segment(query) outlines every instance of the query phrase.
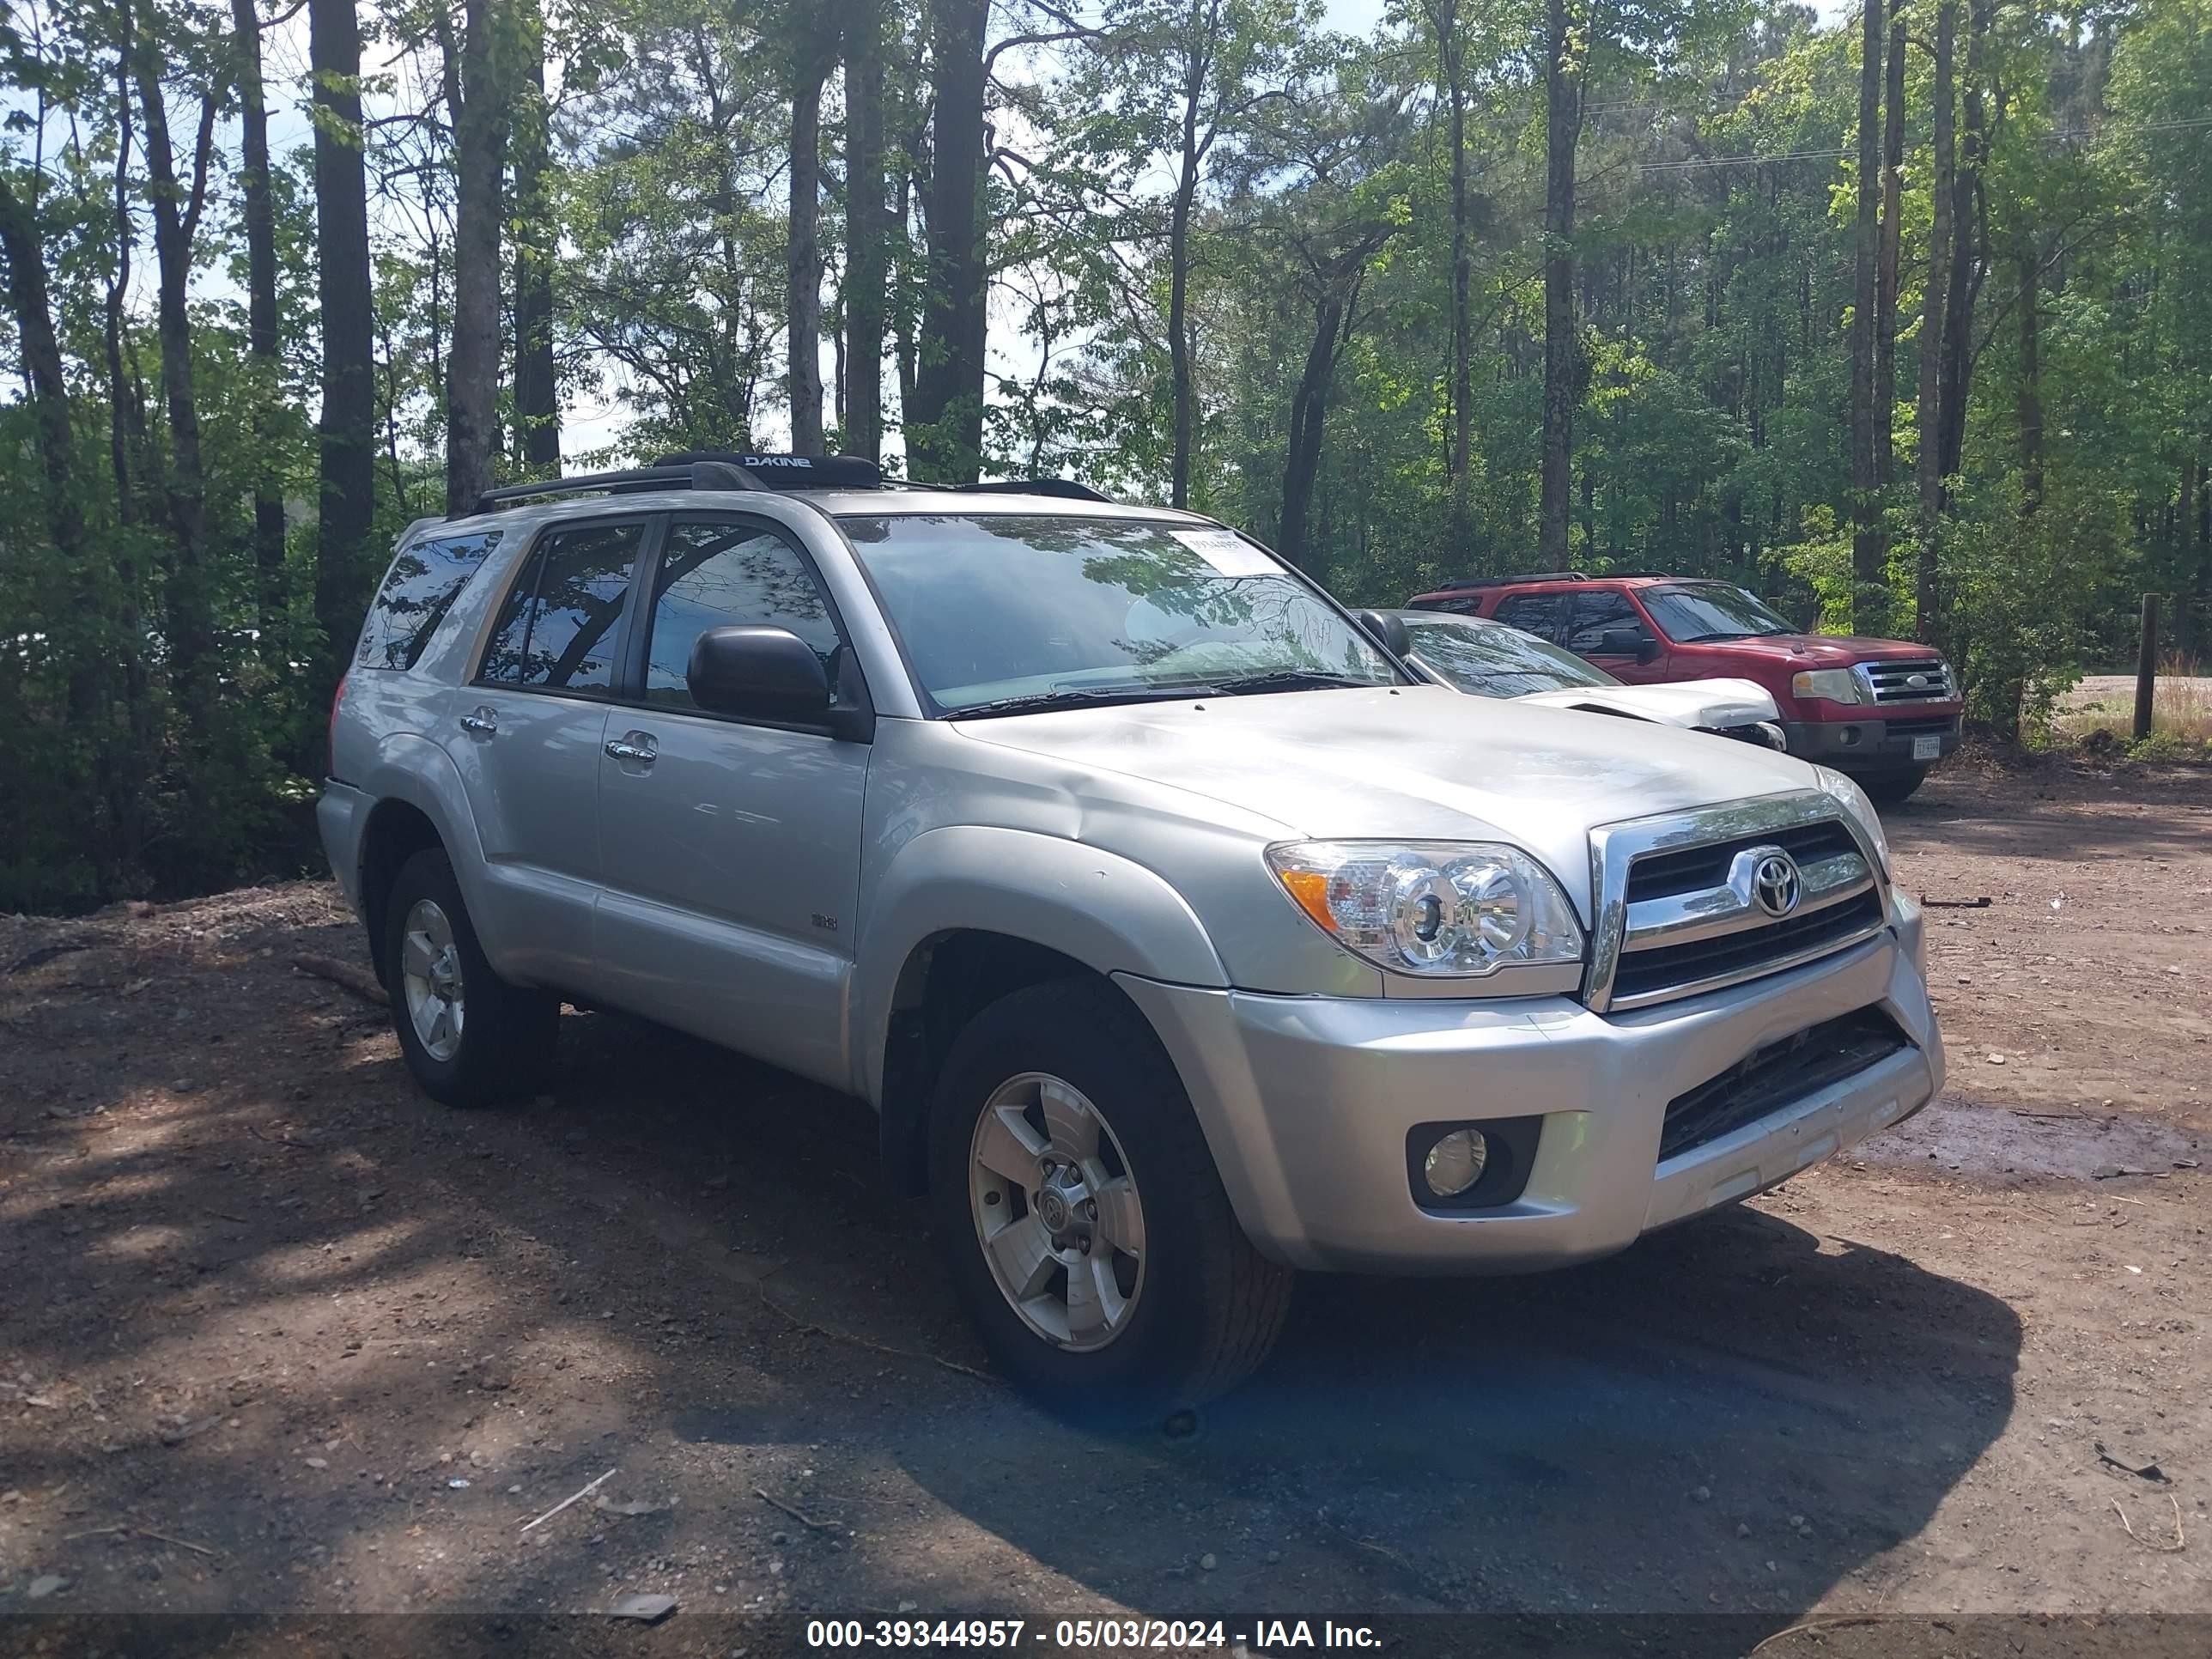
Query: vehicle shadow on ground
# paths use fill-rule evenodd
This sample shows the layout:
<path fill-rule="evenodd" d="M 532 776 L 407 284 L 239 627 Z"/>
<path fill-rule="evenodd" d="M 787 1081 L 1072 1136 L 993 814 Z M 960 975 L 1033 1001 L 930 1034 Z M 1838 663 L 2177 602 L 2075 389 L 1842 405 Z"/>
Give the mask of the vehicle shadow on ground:
<path fill-rule="evenodd" d="M 1999 1299 L 1863 1242 L 1820 1238 L 1773 1213 L 1742 1208 L 1671 1231 L 1612 1261 L 1548 1276 L 1488 1280 L 1304 1278 L 1282 1345 L 1262 1374 L 1181 1435 L 1102 1433 L 1054 1419 L 1009 1392 L 953 1381 L 927 1411 L 850 1419 L 787 1401 L 770 1409 L 702 1398 L 672 1416 L 669 1432 L 696 1443 L 763 1443 L 837 1433 L 853 1455 L 887 1460 L 949 1508 L 1069 1578 L 1136 1607 L 1261 1607 L 1285 1596 L 1341 1613 L 1393 1607 L 1525 1612 L 1797 1611 L 1917 1531 L 2009 1419 L 2022 1327 Z M 740 1146 L 749 1185 L 776 1183 L 788 1197 L 772 1290 L 825 1323 L 972 1364 L 982 1364 L 919 1231 L 920 1208 L 877 1196 L 867 1115 L 799 1085 L 767 1110 L 690 1108 L 693 1067 L 730 1074 L 729 1057 L 656 1036 L 661 1127 L 629 1118 L 648 1157 L 714 1158 L 725 1142 Z M 636 1052 L 625 1021 L 608 1021 L 580 1047 L 618 1066 Z M 924 1587 L 885 1581 L 867 1598 L 890 1607 Z M 902 1260 L 907 1273 L 872 1279 L 866 1265 Z"/>
<path fill-rule="evenodd" d="M 1088 1437 L 1081 1455 L 1095 1488 L 1102 1465 L 1121 1487 L 1171 1493 L 1174 1510 L 1145 1536 L 1151 1560 L 1180 1534 L 1216 1559 L 1200 1591 L 1207 1602 L 1255 1607 L 1282 1597 L 1275 1533 L 1318 1544 L 1348 1571 L 1312 1586 L 1325 1610 L 1436 1609 L 1520 1613 L 1757 1611 L 1786 1619 L 1917 1531 L 2008 1420 L 2021 1324 L 2001 1302 L 1867 1245 L 1821 1241 L 1773 1217 L 1747 1212 L 1650 1243 L 1613 1263 L 1514 1283 L 1307 1280 L 1283 1345 L 1258 1379 L 1208 1411 L 1187 1442 Z M 1146 1576 L 1028 1504 L 1001 1414 L 902 1444 L 902 1465 L 944 1501 L 1071 1576 L 1126 1594 Z M 978 1479 L 977 1444 L 989 1443 L 1009 1479 Z"/>

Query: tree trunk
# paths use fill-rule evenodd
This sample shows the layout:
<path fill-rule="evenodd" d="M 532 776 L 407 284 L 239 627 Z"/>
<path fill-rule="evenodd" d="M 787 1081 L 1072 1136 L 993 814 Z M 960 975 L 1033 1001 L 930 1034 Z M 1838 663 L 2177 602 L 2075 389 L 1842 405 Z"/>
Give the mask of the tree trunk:
<path fill-rule="evenodd" d="M 1278 529 L 1278 552 L 1291 563 L 1306 569 L 1308 520 L 1322 449 L 1322 429 L 1334 371 L 1340 353 L 1346 313 L 1346 297 L 1333 283 L 1325 288 L 1316 304 L 1312 343 L 1291 407 Z"/>
<path fill-rule="evenodd" d="M 135 458 L 143 448 L 145 412 L 125 362 L 125 310 L 131 279 L 132 251 L 138 232 L 131 210 L 131 166 L 134 125 L 131 85 L 131 18 L 128 6 L 118 10 L 118 38 L 115 84 L 116 158 L 112 179 L 117 258 L 105 283 L 103 347 L 109 391 L 110 465 L 116 491 L 118 520 L 125 526 L 137 522 L 137 501 L 134 485 Z M 118 563 L 128 559 L 127 554 L 118 554 Z"/>
<path fill-rule="evenodd" d="M 514 176 L 515 221 L 514 241 L 515 399 L 518 441 L 524 472 L 533 477 L 558 476 L 561 471 L 561 415 L 554 337 L 553 273 L 559 232 L 549 196 L 550 112 L 546 99 L 543 14 L 535 3 L 526 6 L 521 17 L 523 61 L 522 95 L 515 106 Z"/>
<path fill-rule="evenodd" d="M 883 433 L 883 358 L 886 327 L 889 228 L 885 209 L 882 0 L 854 0 L 848 27 L 844 76 L 847 113 L 847 259 L 842 304 L 845 333 L 842 369 L 843 448 L 872 461 L 880 460 Z"/>
<path fill-rule="evenodd" d="M 1542 412 L 1539 562 L 1547 568 L 1565 568 L 1567 563 L 1573 416 L 1579 397 L 1578 345 L 1575 337 L 1573 243 L 1576 205 L 1575 155 L 1581 122 L 1581 67 L 1571 36 L 1567 0 L 1547 0 L 1547 178 L 1545 250 L 1545 379 Z"/>
<path fill-rule="evenodd" d="M 500 23 L 492 0 L 464 0 L 462 36 L 456 54 L 449 27 L 447 32 L 447 83 L 453 130 L 456 173 L 453 342 L 447 365 L 447 508 L 449 517 L 469 514 L 494 481 L 497 384 L 501 355 L 501 214 L 507 115 L 506 89 L 499 69 L 504 46 L 494 38 Z"/>
<path fill-rule="evenodd" d="M 1880 496 L 1875 410 L 1879 294 L 1879 219 L 1883 38 L 1881 0 L 1863 0 L 1854 244 L 1854 304 L 1851 330 L 1850 438 L 1853 599 L 1852 618 L 1856 632 L 1880 634 L 1883 625 L 1886 552 L 1880 528 Z"/>
<path fill-rule="evenodd" d="M 787 269 L 787 390 L 793 452 L 804 454 L 820 453 L 823 447 L 823 386 L 820 366 L 822 265 L 818 236 L 820 172 L 820 103 L 827 66 L 814 41 L 803 33 L 794 45 L 790 153 Z"/>
<path fill-rule="evenodd" d="M 209 152 L 204 137 L 196 144 L 194 180 L 187 186 L 176 172 L 159 61 L 141 32 L 136 44 L 133 70 L 140 95 L 157 264 L 157 330 L 169 447 L 164 497 L 173 543 L 173 562 L 165 590 L 170 683 L 185 720 L 189 752 L 204 763 L 213 753 L 219 688 L 212 588 L 209 573 L 204 479 L 194 380 L 189 300 L 192 242 L 197 228 Z M 202 108 L 202 131 L 211 134 L 216 101 L 211 90 Z M 196 787 L 205 781 L 188 769 L 187 781 Z"/>
<path fill-rule="evenodd" d="M 311 63 L 315 118 L 314 158 L 319 295 L 322 354 L 316 615 L 326 641 L 312 687 L 312 704 L 326 702 L 342 672 L 339 662 L 355 641 L 369 574 L 362 568 L 374 516 L 375 393 L 373 355 L 374 325 L 360 89 L 361 43 L 355 0 L 309 0 Z"/>
<path fill-rule="evenodd" d="M 986 359 L 985 311 L 988 275 L 983 221 L 985 70 L 982 55 L 988 0 L 931 0 L 929 9 L 935 80 L 932 167 L 928 201 L 929 271 L 925 289 L 912 403 L 906 411 L 907 436 L 915 476 L 943 483 L 973 482 L 980 476 Z"/>
<path fill-rule="evenodd" d="M 2044 489 L 2044 425 L 2040 386 L 2039 268 L 2033 241 L 2024 246 L 2017 258 L 2019 294 L 2017 304 L 2020 377 L 2016 404 L 2021 483 L 2021 494 L 2022 514 L 2033 514 L 2041 505 Z"/>
<path fill-rule="evenodd" d="M 1172 200 L 1170 232 L 1170 297 L 1168 328 L 1172 402 L 1173 445 L 1170 504 L 1180 509 L 1188 504 L 1194 445 L 1194 393 L 1188 309 L 1189 241 L 1196 185 L 1195 123 L 1196 102 L 1194 95 L 1186 102 L 1182 172 Z"/>
<path fill-rule="evenodd" d="M 274 217 L 269 161 L 267 113 L 263 83 L 259 21 L 254 0 L 231 0 L 237 51 L 241 136 L 240 188 L 247 247 L 248 350 L 260 385 L 253 400 L 255 490 L 253 540 L 264 651 L 277 647 L 276 629 L 284 611 L 283 570 L 285 529 L 281 478 L 273 459 L 276 445 L 274 417 L 282 404 Z"/>
<path fill-rule="evenodd" d="M 1430 19 L 1437 35 L 1440 77 L 1448 105 L 1450 157 L 1452 296 L 1451 350 L 1449 386 L 1452 412 L 1447 469 L 1451 486 L 1450 556 L 1463 562 L 1468 551 L 1470 507 L 1468 500 L 1472 409 L 1471 253 L 1466 148 L 1466 92 L 1463 54 L 1457 28 L 1458 0 L 1431 0 Z"/>
<path fill-rule="evenodd" d="M 1892 0 L 1892 17 L 1885 73 L 1881 217 L 1879 246 L 1873 411 L 1875 474 L 1878 485 L 1887 486 L 1893 477 L 1894 407 L 1896 398 L 1895 353 L 1901 246 L 1900 220 L 1904 139 L 1906 28 L 1900 0 Z"/>
<path fill-rule="evenodd" d="M 32 207 L 14 194 L 0 174 L 0 251 L 6 258 L 9 301 L 36 421 L 40 459 L 46 485 L 48 526 L 58 552 L 73 563 L 82 561 L 87 549 L 85 522 L 75 479 L 70 401 L 63 360 L 52 323 L 49 277 L 41 235 Z"/>
<path fill-rule="evenodd" d="M 1916 577 L 1917 638 L 1932 643 L 1939 637 L 1941 520 L 1944 504 L 1943 475 L 1940 463 L 1941 368 L 1947 307 L 1946 290 L 1951 249 L 1954 160 L 1953 59 L 1958 0 L 1937 0 L 1934 51 L 1932 224 L 1919 343 L 1916 461 L 1919 518 Z"/>
<path fill-rule="evenodd" d="M 1953 254 L 1950 275 L 1945 285 L 1945 317 L 1939 378 L 1938 469 L 1946 481 L 1958 474 L 1961 465 L 1973 356 L 1970 326 L 1980 283 L 1984 253 L 1977 209 L 1980 190 L 1980 170 L 1985 156 L 1982 74 L 1984 45 L 1991 22 L 1995 0 L 1968 0 L 1966 64 L 1958 90 L 1963 131 L 1952 191 Z"/>

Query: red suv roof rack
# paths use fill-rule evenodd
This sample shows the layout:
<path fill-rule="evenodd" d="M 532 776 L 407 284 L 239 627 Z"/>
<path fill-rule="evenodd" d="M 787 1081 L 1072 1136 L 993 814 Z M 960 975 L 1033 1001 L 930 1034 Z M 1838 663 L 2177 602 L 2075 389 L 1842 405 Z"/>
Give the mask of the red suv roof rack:
<path fill-rule="evenodd" d="M 1524 583 L 1585 581 L 1592 579 L 1585 574 L 1573 571 L 1553 571 L 1525 573 L 1490 577 L 1457 580 L 1439 584 L 1432 592 L 1451 592 L 1472 590 Z"/>

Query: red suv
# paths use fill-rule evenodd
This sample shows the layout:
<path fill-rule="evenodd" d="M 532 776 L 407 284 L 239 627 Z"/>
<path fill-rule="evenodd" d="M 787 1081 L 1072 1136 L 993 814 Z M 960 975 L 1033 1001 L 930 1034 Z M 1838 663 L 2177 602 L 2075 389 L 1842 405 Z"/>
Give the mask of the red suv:
<path fill-rule="evenodd" d="M 1963 704 L 1949 665 L 1925 647 L 1898 641 L 1803 634 L 1741 587 L 1719 581 L 1644 574 L 1592 577 L 1563 571 L 1461 581 L 1411 599 L 1409 607 L 1492 617 L 1563 647 L 1632 684 L 1730 677 L 1753 679 L 1772 694 L 1790 752 L 1849 773 L 1879 802 L 1900 802 L 1915 790 L 1935 763 L 1958 746 Z"/>

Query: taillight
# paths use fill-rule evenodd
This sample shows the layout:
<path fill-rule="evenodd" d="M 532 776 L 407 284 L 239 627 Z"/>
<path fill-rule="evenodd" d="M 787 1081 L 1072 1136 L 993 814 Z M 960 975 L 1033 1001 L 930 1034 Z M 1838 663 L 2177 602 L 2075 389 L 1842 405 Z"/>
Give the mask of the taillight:
<path fill-rule="evenodd" d="M 349 675 L 343 674 L 334 692 L 331 709 L 327 738 L 326 776 L 336 777 L 336 734 L 339 713 L 346 690 Z"/>

